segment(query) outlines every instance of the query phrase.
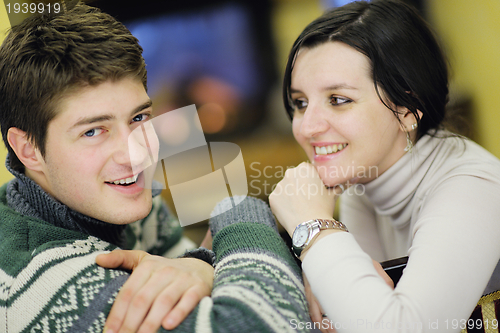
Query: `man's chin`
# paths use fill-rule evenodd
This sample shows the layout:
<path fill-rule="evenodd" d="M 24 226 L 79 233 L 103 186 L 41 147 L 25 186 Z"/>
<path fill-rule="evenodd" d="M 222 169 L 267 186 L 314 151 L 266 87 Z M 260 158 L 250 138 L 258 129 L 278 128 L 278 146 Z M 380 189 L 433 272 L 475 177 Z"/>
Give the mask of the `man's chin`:
<path fill-rule="evenodd" d="M 98 218 L 98 219 L 112 224 L 121 225 L 129 224 L 145 218 L 151 211 L 152 207 L 152 203 L 151 194 L 141 201 L 129 202 L 128 203 L 128 199 L 122 202 L 108 203 L 110 208 L 106 211 L 101 212 L 103 218 Z"/>
<path fill-rule="evenodd" d="M 111 224 L 120 225 L 126 225 L 143 219 L 148 216 L 149 213 L 151 209 L 147 212 L 142 214 L 137 212 L 132 212 L 130 213 L 124 212 L 105 219 L 104 221 Z"/>

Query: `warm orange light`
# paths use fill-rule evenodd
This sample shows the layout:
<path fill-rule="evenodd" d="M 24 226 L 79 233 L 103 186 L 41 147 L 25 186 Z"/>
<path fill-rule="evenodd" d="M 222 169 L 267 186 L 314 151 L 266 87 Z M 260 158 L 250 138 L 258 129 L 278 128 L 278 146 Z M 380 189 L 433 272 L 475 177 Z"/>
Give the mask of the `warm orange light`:
<path fill-rule="evenodd" d="M 198 108 L 198 112 L 199 118 L 204 132 L 209 134 L 213 134 L 219 132 L 223 129 L 226 124 L 227 120 L 226 112 L 222 106 L 216 103 L 207 103 Z"/>

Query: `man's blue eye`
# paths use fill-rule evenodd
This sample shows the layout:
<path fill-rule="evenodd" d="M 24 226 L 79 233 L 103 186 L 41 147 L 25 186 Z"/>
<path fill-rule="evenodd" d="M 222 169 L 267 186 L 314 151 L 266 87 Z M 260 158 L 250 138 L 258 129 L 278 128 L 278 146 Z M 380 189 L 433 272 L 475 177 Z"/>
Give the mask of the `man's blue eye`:
<path fill-rule="evenodd" d="M 145 119 L 149 116 L 146 114 L 138 114 L 140 115 L 136 115 L 133 119 L 133 121 L 138 122 L 145 120 L 147 120 Z"/>
<path fill-rule="evenodd" d="M 90 130 L 84 133 L 85 136 L 90 137 L 94 136 L 96 131 L 97 130 L 94 129 Z"/>
<path fill-rule="evenodd" d="M 95 129 L 92 129 L 84 133 L 84 136 L 89 137 L 94 137 L 98 135 L 102 132 L 102 129 L 97 128 L 93 128 Z"/>

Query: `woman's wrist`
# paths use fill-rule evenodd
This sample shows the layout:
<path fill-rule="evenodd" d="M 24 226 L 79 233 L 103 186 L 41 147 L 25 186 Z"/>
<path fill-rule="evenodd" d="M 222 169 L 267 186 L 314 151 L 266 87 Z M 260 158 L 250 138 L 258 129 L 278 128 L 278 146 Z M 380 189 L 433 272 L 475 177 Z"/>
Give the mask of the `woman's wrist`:
<path fill-rule="evenodd" d="M 318 235 L 313 239 L 312 238 L 311 242 L 307 248 L 303 251 L 302 252 L 300 256 L 300 260 L 303 261 L 306 255 L 313 246 L 321 239 L 334 233 L 341 232 L 345 232 L 345 231 L 338 229 L 325 229 L 320 231 Z"/>
<path fill-rule="evenodd" d="M 292 224 L 288 224 L 294 227 L 288 229 L 282 224 L 285 229 L 292 238 L 294 233 L 294 232 L 298 225 L 307 221 L 319 219 L 326 220 L 332 220 L 332 216 L 327 214 L 319 214 L 321 215 L 315 214 L 311 214 L 310 217 L 305 217 L 295 218 L 295 220 Z"/>

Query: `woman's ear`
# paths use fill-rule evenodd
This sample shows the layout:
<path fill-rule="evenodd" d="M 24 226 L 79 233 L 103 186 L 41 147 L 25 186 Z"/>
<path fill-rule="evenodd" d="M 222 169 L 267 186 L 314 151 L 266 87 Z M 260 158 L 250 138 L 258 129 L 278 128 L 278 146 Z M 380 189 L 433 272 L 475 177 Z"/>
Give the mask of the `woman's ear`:
<path fill-rule="evenodd" d="M 418 124 L 417 125 L 417 120 L 414 114 L 409 110 L 407 108 L 401 107 L 402 108 L 398 108 L 400 124 L 408 132 L 410 132 L 416 129 Z M 420 110 L 416 110 L 418 115 L 420 121 L 421 120 L 423 116 L 423 114 Z"/>
<path fill-rule="evenodd" d="M 27 137 L 26 132 L 14 127 L 10 127 L 8 131 L 7 136 L 7 140 L 10 146 L 13 150 L 18 158 L 24 165 L 28 169 L 34 171 L 42 171 L 42 165 L 43 159 L 37 148 L 34 145 Z"/>

